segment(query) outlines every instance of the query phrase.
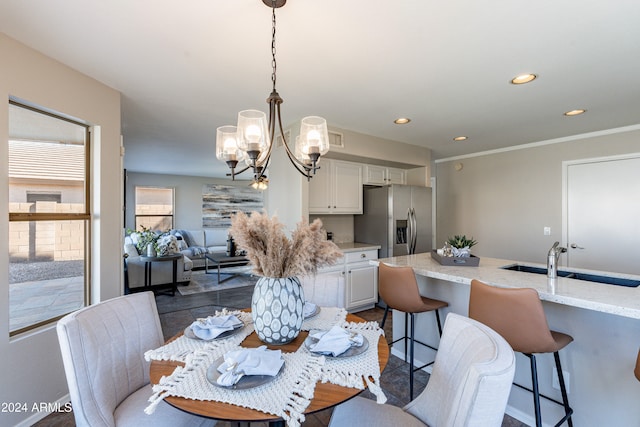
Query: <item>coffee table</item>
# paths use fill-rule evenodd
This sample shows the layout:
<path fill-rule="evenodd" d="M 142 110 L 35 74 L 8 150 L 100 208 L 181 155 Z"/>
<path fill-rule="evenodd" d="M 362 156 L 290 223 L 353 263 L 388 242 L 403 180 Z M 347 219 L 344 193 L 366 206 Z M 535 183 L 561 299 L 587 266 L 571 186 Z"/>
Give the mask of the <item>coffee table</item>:
<path fill-rule="evenodd" d="M 249 261 L 245 256 L 227 256 L 227 253 L 219 253 L 205 254 L 205 273 L 209 275 L 209 262 L 213 263 L 213 267 L 217 267 L 217 275 L 218 283 L 222 283 L 225 281 L 237 276 L 242 273 L 234 272 L 226 272 L 222 271 L 223 274 L 229 274 L 230 276 L 222 280 L 220 278 L 221 268 L 233 266 L 240 266 L 247 265 Z"/>

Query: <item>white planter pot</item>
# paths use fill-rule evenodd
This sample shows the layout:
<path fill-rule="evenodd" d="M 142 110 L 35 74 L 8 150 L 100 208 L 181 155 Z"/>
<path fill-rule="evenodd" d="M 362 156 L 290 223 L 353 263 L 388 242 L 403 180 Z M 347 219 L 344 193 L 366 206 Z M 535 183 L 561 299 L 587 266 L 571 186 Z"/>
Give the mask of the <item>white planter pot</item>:
<path fill-rule="evenodd" d="M 273 278 L 261 277 L 256 283 L 253 294 L 251 307 L 255 330 L 260 340 L 268 344 L 281 345 L 290 342 L 298 336 L 304 319 L 303 313 L 304 295 L 302 287 L 297 277 L 281 278 Z"/>

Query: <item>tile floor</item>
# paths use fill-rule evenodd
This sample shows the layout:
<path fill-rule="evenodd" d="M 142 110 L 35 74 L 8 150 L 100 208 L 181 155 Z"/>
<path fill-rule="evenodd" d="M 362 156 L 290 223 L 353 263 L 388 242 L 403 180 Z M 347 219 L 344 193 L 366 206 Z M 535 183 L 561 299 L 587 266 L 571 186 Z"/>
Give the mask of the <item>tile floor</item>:
<path fill-rule="evenodd" d="M 157 304 L 165 339 L 170 337 L 181 331 L 197 318 L 209 315 L 215 310 L 223 308 L 245 308 L 250 305 L 252 286 L 184 296 L 176 294 L 176 296 L 160 295 L 156 297 Z M 388 399 L 388 404 L 402 406 L 409 402 L 408 377 L 408 364 L 398 357 L 391 356 L 388 364 L 381 377 L 381 385 Z M 69 427 L 75 425 L 71 414 L 51 414 L 36 424 L 37 427 Z M 303 427 L 323 427 L 328 425 L 332 410 L 327 410 L 307 415 Z M 415 395 L 419 394 L 425 386 L 429 378 L 428 374 L 419 370 L 415 375 Z M 384 310 L 377 308 L 356 313 L 367 320 L 381 320 Z M 522 423 L 506 415 L 501 427 L 525 427 Z M 389 315 L 385 328 L 387 340 L 390 340 L 392 319 Z M 232 427 L 230 422 L 217 422 L 217 427 Z M 264 427 L 267 423 L 253 423 L 251 427 Z M 373 396 L 367 391 L 363 391 L 362 396 L 369 398 Z"/>

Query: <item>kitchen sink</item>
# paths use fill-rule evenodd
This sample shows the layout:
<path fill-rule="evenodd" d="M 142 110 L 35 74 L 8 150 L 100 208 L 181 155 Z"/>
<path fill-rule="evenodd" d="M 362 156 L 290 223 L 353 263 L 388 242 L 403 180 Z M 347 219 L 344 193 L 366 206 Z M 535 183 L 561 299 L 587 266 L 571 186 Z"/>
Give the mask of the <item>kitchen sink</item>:
<path fill-rule="evenodd" d="M 562 270 L 558 270 L 557 275 L 560 277 L 612 285 L 631 287 L 636 287 L 640 286 L 640 280 L 628 279 L 602 275 L 592 274 Z M 547 269 L 545 268 L 516 264 L 512 265 L 501 267 L 503 269 L 514 271 L 524 272 L 538 274 L 547 274 Z"/>

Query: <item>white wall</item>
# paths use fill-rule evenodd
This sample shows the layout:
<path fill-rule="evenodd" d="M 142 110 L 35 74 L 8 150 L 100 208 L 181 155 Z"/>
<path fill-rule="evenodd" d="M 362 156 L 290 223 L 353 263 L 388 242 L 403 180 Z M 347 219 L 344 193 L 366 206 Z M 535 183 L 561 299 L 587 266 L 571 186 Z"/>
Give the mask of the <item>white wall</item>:
<path fill-rule="evenodd" d="M 111 298 L 122 294 L 122 248 L 120 239 L 122 224 L 122 181 L 120 149 L 120 93 L 33 50 L 0 33 L 0 56 L 2 60 L 0 88 L 0 134 L 3 141 L 8 141 L 8 98 L 12 96 L 79 118 L 100 127 L 100 138 L 92 147 L 92 211 L 94 219 L 92 226 L 93 237 L 91 251 L 92 300 L 97 301 Z M 34 403 L 53 403 L 66 397 L 68 392 L 54 324 L 9 339 L 8 241 L 0 238 L 0 246 L 5 255 L 0 258 L 0 314 L 0 352 L 2 359 L 0 366 L 0 402 L 27 402 L 29 411 L 25 413 L 0 413 L 0 425 L 7 426 L 19 424 L 29 425 L 43 415 L 30 410 Z M 0 219 L 1 236 L 8 236 L 8 186 L 7 143 L 0 158 L 0 204 L 5 213 Z"/>
<path fill-rule="evenodd" d="M 472 236 L 479 242 L 472 252 L 481 256 L 545 263 L 548 250 L 555 241 L 562 241 L 562 161 L 640 152 L 640 128 L 636 126 L 568 138 L 559 142 L 532 144 L 526 148 L 435 162 L 434 168 L 436 179 L 437 233 L 436 246 L 441 247 L 447 237 L 456 234 Z M 551 226 L 551 235 L 543 236 L 544 226 Z M 458 171 L 455 165 L 461 165 L 462 169 Z"/>
<path fill-rule="evenodd" d="M 298 172 L 290 162 L 283 147 L 275 148 L 272 154 L 271 163 L 268 169 L 269 188 L 266 191 L 265 208 L 270 216 L 277 216 L 279 221 L 283 223 L 288 231 L 292 232 L 300 221 L 308 215 L 308 187 L 306 179 Z M 291 137 L 295 140 L 295 135 Z"/>

